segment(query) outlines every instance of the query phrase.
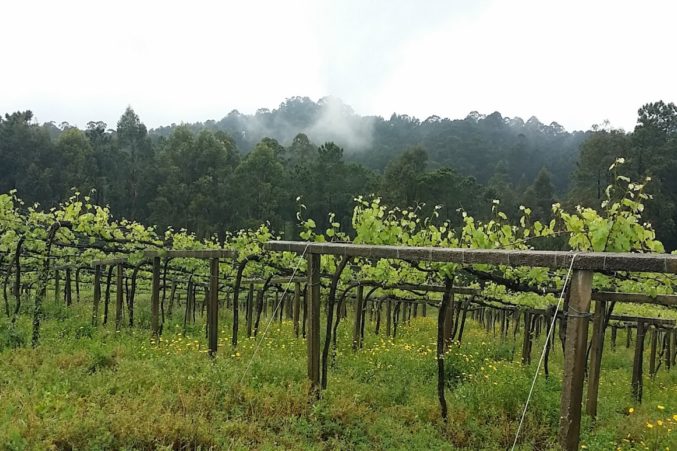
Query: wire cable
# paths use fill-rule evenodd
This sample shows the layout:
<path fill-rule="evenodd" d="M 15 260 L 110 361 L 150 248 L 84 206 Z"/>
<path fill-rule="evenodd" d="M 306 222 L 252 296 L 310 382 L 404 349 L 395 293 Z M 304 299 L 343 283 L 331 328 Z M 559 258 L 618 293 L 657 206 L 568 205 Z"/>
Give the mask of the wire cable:
<path fill-rule="evenodd" d="M 540 370 L 540 368 L 543 362 L 548 344 L 552 336 L 557 318 L 557 312 L 560 307 L 564 297 L 565 291 L 571 275 L 575 258 L 579 254 L 573 254 L 569 269 L 567 273 L 552 321 L 546 337 L 543 349 L 531 385 L 530 389 L 520 420 L 513 444 L 511 448 L 511 451 L 515 449 L 521 430 L 528 408 Z M 524 333 L 530 333 L 526 329 Z"/>

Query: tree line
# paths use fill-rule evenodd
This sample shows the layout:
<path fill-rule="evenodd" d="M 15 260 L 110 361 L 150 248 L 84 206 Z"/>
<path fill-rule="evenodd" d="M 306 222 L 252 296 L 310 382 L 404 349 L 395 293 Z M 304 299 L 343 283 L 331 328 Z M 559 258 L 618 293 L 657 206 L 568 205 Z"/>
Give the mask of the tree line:
<path fill-rule="evenodd" d="M 651 177 L 647 191 L 653 194 L 644 217 L 651 222 L 668 249 L 677 248 L 677 184 L 671 176 L 677 163 L 677 109 L 673 103 L 655 102 L 639 108 L 637 127 L 629 133 L 603 125 L 584 132 L 568 132 L 557 124 L 543 125 L 536 119 L 503 118 L 498 112 L 485 116 L 474 113 L 459 121 L 433 117 L 423 120 L 395 114 L 389 119 L 357 116 L 344 105 L 324 99 L 316 103 L 304 98 L 291 98 L 274 111 L 260 110 L 252 116 L 233 112 L 220 121 L 169 126 L 149 131 L 131 107 L 124 112 L 113 130 L 104 122 L 90 121 L 83 130 L 66 124 L 38 124 L 30 111 L 12 113 L 0 118 L 0 193 L 16 189 L 24 200 L 50 208 L 66 198 L 75 190 L 92 193 L 94 202 L 109 205 L 114 215 L 164 227 L 185 228 L 203 237 L 269 222 L 272 228 L 294 238 L 298 231 L 297 210 L 306 208 L 308 217 L 324 218 L 318 227 L 330 227 L 330 211 L 341 224 L 350 224 L 355 196 L 375 194 L 394 206 L 420 205 L 423 210 L 442 205 L 442 217 L 453 218 L 459 208 L 478 218 L 489 218 L 493 199 L 500 201 L 502 210 L 515 214 L 523 204 L 531 207 L 534 219 L 549 219 L 553 202 L 598 208 L 609 180 L 609 168 L 618 156 L 629 160 L 623 168 L 634 181 Z"/>

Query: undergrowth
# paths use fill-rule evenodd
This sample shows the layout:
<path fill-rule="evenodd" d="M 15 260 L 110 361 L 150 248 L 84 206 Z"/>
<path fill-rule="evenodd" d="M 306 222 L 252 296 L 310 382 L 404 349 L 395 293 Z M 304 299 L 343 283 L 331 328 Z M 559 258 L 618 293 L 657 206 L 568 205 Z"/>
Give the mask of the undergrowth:
<path fill-rule="evenodd" d="M 413 318 L 409 325 L 400 324 L 397 339 L 373 335 L 373 325 L 368 324 L 364 348 L 355 353 L 351 348 L 352 318 L 341 322 L 335 360 L 330 364 L 328 388 L 319 401 L 310 403 L 306 378 L 306 348 L 304 340 L 294 337 L 291 321 L 273 322 L 266 337 L 246 338 L 242 327 L 239 347 L 230 347 L 231 322 L 227 312 L 220 319 L 219 353 L 213 360 L 207 356 L 203 317 L 184 334 L 182 317 L 166 321 L 161 341 L 152 343 L 147 325 L 148 298 L 140 297 L 135 311 L 142 326 L 115 332 L 112 325 L 91 327 L 90 304 L 83 301 L 68 308 L 48 301 L 41 343 L 37 349 L 29 348 L 30 314 L 20 316 L 15 328 L 4 317 L 0 322 L 0 448 L 10 450 L 35 449 L 508 449 L 512 444 L 542 346 L 542 337 L 534 342 L 531 366 L 520 365 L 521 335 L 503 339 L 487 332 L 469 319 L 461 346 L 454 346 L 446 356 L 448 422 L 440 420 L 436 389 L 435 316 Z M 624 332 L 620 332 L 617 348 L 604 350 L 598 420 L 583 419 L 581 445 L 587 449 L 677 449 L 677 370 L 660 370 L 654 381 L 645 376 L 644 402 L 635 406 L 630 397 L 632 347 L 626 350 Z M 517 449 L 557 449 L 561 377 L 561 347 L 555 345 L 549 380 L 539 376 L 519 440 Z"/>

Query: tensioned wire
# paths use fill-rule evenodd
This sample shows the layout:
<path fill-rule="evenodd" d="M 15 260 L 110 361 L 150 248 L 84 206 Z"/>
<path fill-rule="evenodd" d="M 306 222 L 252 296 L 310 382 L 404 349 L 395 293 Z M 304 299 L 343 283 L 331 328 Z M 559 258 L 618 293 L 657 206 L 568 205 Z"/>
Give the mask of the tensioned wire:
<path fill-rule="evenodd" d="M 272 314 L 262 334 L 255 347 L 252 355 L 240 379 L 239 384 L 241 384 L 248 373 L 259 349 L 273 321 L 275 320 L 276 314 L 285 297 L 302 261 L 311 242 L 307 242 L 300 256 L 298 261 L 293 270 L 289 280 L 285 285 L 285 288 L 280 299 L 276 304 Z"/>
<path fill-rule="evenodd" d="M 557 312 L 560 307 L 564 297 L 565 291 L 571 275 L 575 258 L 579 254 L 573 254 L 572 258 L 562 289 L 553 318 L 548 331 L 540 358 L 532 381 L 530 389 L 520 420 L 513 444 L 511 448 L 511 451 L 515 449 L 528 408 L 540 370 L 540 368 L 543 362 L 548 344 L 550 342 L 554 329 L 557 318 Z M 524 333 L 529 333 L 526 329 Z"/>
<path fill-rule="evenodd" d="M 558 301 L 552 321 L 549 328 L 541 355 L 531 384 L 530 389 L 520 420 L 514 441 L 511 450 L 515 449 L 535 386 L 542 363 L 543 363 L 548 343 L 551 339 L 557 318 L 557 312 L 561 306 L 568 283 L 572 272 L 575 259 L 578 254 L 574 254 L 571 261 Z M 281 304 L 285 297 L 303 259 L 310 243 L 307 243 L 297 262 L 287 283 L 280 299 L 276 304 L 272 314 L 261 336 L 248 363 L 243 372 L 239 382 L 241 385 L 248 373 L 260 347 L 272 323 Z"/>

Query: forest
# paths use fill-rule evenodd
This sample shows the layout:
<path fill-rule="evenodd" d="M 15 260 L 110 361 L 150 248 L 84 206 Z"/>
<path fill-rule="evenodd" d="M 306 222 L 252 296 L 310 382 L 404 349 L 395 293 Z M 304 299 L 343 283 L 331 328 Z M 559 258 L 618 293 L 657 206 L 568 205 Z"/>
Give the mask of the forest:
<path fill-rule="evenodd" d="M 0 193 L 16 189 L 24 201 L 50 209 L 75 192 L 91 192 L 95 203 L 109 206 L 116 216 L 165 227 L 184 228 L 204 238 L 267 222 L 283 235 L 293 237 L 298 231 L 295 213 L 301 205 L 326 228 L 330 211 L 340 222 L 349 222 L 355 196 L 375 194 L 393 205 L 419 206 L 425 210 L 442 205 L 444 217 L 453 218 L 461 210 L 480 218 L 488 218 L 492 200 L 499 200 L 504 211 L 515 215 L 522 204 L 532 208 L 537 219 L 549 218 L 554 201 L 570 206 L 598 206 L 610 181 L 608 168 L 617 157 L 626 158 L 625 175 L 633 180 L 652 179 L 647 190 L 653 196 L 643 217 L 654 225 L 659 238 L 669 250 L 677 248 L 677 183 L 671 175 L 677 167 L 677 108 L 673 103 L 653 102 L 639 107 L 636 127 L 631 133 L 602 124 L 585 131 L 567 131 L 557 123 L 543 124 L 536 119 L 508 118 L 496 112 L 486 116 L 473 111 L 463 120 L 432 116 L 423 120 L 395 113 L 389 118 L 359 116 L 338 99 L 329 97 L 315 102 L 303 96 L 286 99 L 276 110 L 261 109 L 251 116 L 232 111 L 222 119 L 148 129 L 130 106 L 113 128 L 102 121 L 90 121 L 83 130 L 66 123 L 36 123 L 30 110 L 8 113 L 0 120 Z"/>

